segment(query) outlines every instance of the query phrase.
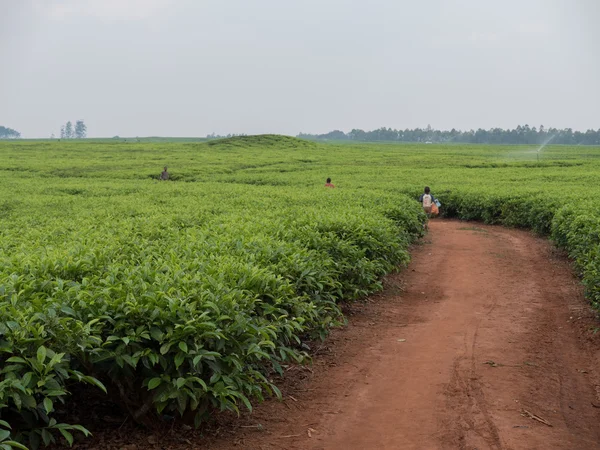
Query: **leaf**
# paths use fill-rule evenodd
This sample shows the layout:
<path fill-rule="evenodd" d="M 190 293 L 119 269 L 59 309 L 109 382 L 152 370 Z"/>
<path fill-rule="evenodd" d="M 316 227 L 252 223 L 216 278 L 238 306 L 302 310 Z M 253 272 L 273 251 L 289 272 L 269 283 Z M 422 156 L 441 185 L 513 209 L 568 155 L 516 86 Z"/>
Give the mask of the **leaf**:
<path fill-rule="evenodd" d="M 57 364 L 61 362 L 65 354 L 63 353 L 59 353 L 57 354 L 56 354 L 52 357 L 50 362 L 48 366 L 53 367 Z"/>
<path fill-rule="evenodd" d="M 107 389 L 103 383 L 97 379 L 93 377 L 89 376 L 85 376 L 84 378 L 83 376 L 83 380 L 89 384 L 92 384 L 96 386 L 101 389 L 104 393 L 107 393 Z"/>
<path fill-rule="evenodd" d="M 40 437 L 41 432 L 35 432 L 38 430 L 28 433 L 29 443 L 30 447 L 34 450 L 38 450 L 40 446 L 40 442 L 41 436 Z"/>
<path fill-rule="evenodd" d="M 28 387 L 32 379 L 33 373 L 31 372 L 27 372 L 23 377 L 21 381 L 21 384 L 26 388 Z"/>
<path fill-rule="evenodd" d="M 1 430 L 0 431 L 0 441 L 4 441 L 5 440 L 10 436 L 10 431 L 8 430 L 3 430 L 5 429 Z"/>
<path fill-rule="evenodd" d="M 72 446 L 73 442 L 73 436 L 70 432 L 63 428 L 60 428 L 59 430 L 61 434 L 62 434 L 69 444 L 69 446 Z"/>
<path fill-rule="evenodd" d="M 153 339 L 159 342 L 163 339 L 164 335 L 164 333 L 158 328 L 154 327 L 150 329 L 150 334 Z"/>
<path fill-rule="evenodd" d="M 184 393 L 186 392 L 179 392 L 177 396 L 178 409 L 179 413 L 183 416 L 183 413 L 185 412 L 186 406 L 187 408 L 188 396 Z"/>
<path fill-rule="evenodd" d="M 9 423 L 3 420 L 0 420 L 0 425 L 6 428 L 11 429 L 11 427 Z"/>
<path fill-rule="evenodd" d="M 50 414 L 53 409 L 53 403 L 51 399 L 46 397 L 43 402 L 43 404 L 47 414 Z"/>
<path fill-rule="evenodd" d="M 27 408 L 34 409 L 37 407 L 37 403 L 33 395 L 25 395 L 21 397 L 22 401 L 22 402 Z"/>
<path fill-rule="evenodd" d="M 281 399 L 282 397 L 281 391 L 274 385 L 272 383 L 271 386 L 270 386 L 273 391 L 278 399 Z"/>
<path fill-rule="evenodd" d="M 188 352 L 188 347 L 186 343 L 186 342 L 181 341 L 180 343 L 179 341 L 179 347 L 181 350 L 182 351 L 187 354 Z"/>
<path fill-rule="evenodd" d="M 25 446 L 15 441 L 9 440 L 11 441 L 4 441 L 3 444 L 7 445 L 13 448 L 16 448 L 20 450 L 30 450 Z"/>
<path fill-rule="evenodd" d="M 52 436 L 48 431 L 48 430 L 44 428 L 41 432 L 41 436 L 45 446 L 48 446 L 54 440 Z"/>
<path fill-rule="evenodd" d="M 11 363 L 13 363 L 26 364 L 26 360 L 20 357 L 14 356 L 7 359 L 6 362 Z"/>
<path fill-rule="evenodd" d="M 48 397 L 53 397 L 62 396 L 66 395 L 66 391 L 62 390 L 45 390 L 47 391 L 43 391 L 43 394 Z"/>
<path fill-rule="evenodd" d="M 179 389 L 181 389 L 186 383 L 186 379 L 181 377 L 177 379 L 176 383 L 176 387 Z"/>
<path fill-rule="evenodd" d="M 64 305 L 61 307 L 61 311 L 67 315 L 74 317 L 75 317 L 75 311 L 71 308 L 65 305 Z"/>
<path fill-rule="evenodd" d="M 250 402 L 246 396 L 242 395 L 239 396 L 249 411 L 252 412 L 252 406 Z"/>
<path fill-rule="evenodd" d="M 15 404 L 16 408 L 20 411 L 22 406 L 22 401 L 21 396 L 17 393 L 13 393 L 11 396 Z"/>
<path fill-rule="evenodd" d="M 79 431 L 83 433 L 86 437 L 90 435 L 91 435 L 90 431 L 86 428 L 81 425 L 71 425 L 71 428 Z"/>
<path fill-rule="evenodd" d="M 171 345 L 170 343 L 166 343 L 161 346 L 160 351 L 161 354 L 164 355 L 169 352 Z"/>
<path fill-rule="evenodd" d="M 160 385 L 162 381 L 161 378 L 155 377 L 157 378 L 152 378 L 148 383 L 148 390 L 152 390 L 159 386 Z"/>
<path fill-rule="evenodd" d="M 178 353 L 175 358 L 174 360 L 175 364 L 175 367 L 178 369 L 183 363 L 185 359 L 186 355 L 182 353 Z"/>
<path fill-rule="evenodd" d="M 38 360 L 39 364 L 43 364 L 46 358 L 47 352 L 45 347 L 44 346 L 40 346 L 37 351 L 37 362 Z"/>

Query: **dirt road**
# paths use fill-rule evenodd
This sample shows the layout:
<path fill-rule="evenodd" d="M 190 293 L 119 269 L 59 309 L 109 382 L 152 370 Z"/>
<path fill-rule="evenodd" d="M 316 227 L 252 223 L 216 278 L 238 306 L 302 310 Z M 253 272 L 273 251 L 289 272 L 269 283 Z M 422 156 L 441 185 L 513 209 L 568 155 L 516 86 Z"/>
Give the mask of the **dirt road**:
<path fill-rule="evenodd" d="M 429 236 L 413 250 L 413 263 L 400 274 L 388 277 L 385 292 L 357 310 L 350 311 L 350 325 L 334 334 L 317 353 L 313 367 L 291 369 L 289 385 L 284 390 L 284 402 L 267 402 L 236 425 L 235 431 L 224 427 L 219 438 L 210 443 L 210 448 L 284 449 L 600 449 L 600 340 L 589 329 L 596 324 L 583 299 L 581 289 L 566 260 L 558 255 L 548 242 L 523 231 L 441 220 L 432 222 Z"/>

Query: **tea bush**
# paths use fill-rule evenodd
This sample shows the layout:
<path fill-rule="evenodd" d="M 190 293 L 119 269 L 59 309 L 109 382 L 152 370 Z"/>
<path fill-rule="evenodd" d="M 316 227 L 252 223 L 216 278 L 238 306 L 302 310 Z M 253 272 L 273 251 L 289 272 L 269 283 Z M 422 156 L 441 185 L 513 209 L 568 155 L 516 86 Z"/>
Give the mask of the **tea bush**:
<path fill-rule="evenodd" d="M 108 185 L 88 183 L 86 188 L 96 203 L 89 209 L 88 199 L 61 201 L 61 212 L 47 205 L 16 218 L 4 230 L 2 268 L 0 275 L 0 347 L 2 354 L 1 412 L 8 438 L 35 447 L 55 441 L 57 433 L 71 443 L 73 431 L 89 432 L 81 426 L 60 423 L 74 383 L 87 383 L 107 393 L 137 422 L 150 426 L 163 415 L 179 415 L 198 424 L 213 408 L 236 411 L 267 395 L 280 395 L 270 375 L 282 371 L 282 365 L 305 360 L 304 340 L 324 337 L 330 328 L 343 320 L 338 304 L 343 299 L 357 299 L 381 288 L 380 277 L 408 261 L 408 245 L 421 234 L 423 216 L 417 203 L 407 197 L 323 191 L 278 193 L 262 187 L 251 190 L 233 185 L 204 187 L 200 200 L 186 195 L 185 188 L 166 183 L 150 186 L 167 191 L 168 208 L 161 198 L 130 199 L 99 195 Z"/>
<path fill-rule="evenodd" d="M 426 184 L 442 202 L 442 212 L 451 217 L 526 228 L 548 235 L 574 258 L 590 300 L 600 306 L 600 214 L 595 204 L 600 148 L 546 146 L 539 162 L 528 147 L 391 144 L 318 144 L 280 136 L 257 136 L 205 142 L 133 142 L 109 141 L 0 143 L 4 164 L 0 169 L 0 368 L 0 448 L 36 447 L 61 438 L 70 444 L 74 433 L 90 433 L 80 425 L 67 423 L 72 392 L 81 384 L 107 396 L 139 423 L 151 425 L 165 415 L 179 415 L 196 424 L 216 408 L 236 411 L 278 391 L 273 376 L 287 364 L 306 360 L 306 342 L 325 336 L 331 327 L 344 322 L 338 302 L 358 299 L 381 288 L 381 276 L 408 262 L 408 246 L 422 234 L 423 212 L 415 200 Z M 170 183 L 156 181 L 165 164 L 172 174 Z M 334 178 L 335 190 L 322 187 L 328 176 Z"/>

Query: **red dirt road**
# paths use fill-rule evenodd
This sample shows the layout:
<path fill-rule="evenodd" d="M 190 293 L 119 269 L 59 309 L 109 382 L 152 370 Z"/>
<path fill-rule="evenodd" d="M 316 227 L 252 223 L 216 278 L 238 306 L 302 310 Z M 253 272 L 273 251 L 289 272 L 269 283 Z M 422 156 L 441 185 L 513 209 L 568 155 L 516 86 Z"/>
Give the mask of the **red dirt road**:
<path fill-rule="evenodd" d="M 253 449 L 480 449 L 600 449 L 600 339 L 589 328 L 597 325 L 582 296 L 581 289 L 566 260 L 557 254 L 548 242 L 526 232 L 453 221 L 432 221 L 429 235 L 413 251 L 413 262 L 402 273 L 388 277 L 384 293 L 350 312 L 349 326 L 334 332 L 317 353 L 313 367 L 291 369 L 283 402 L 269 401 L 231 426 L 222 427 L 217 438 L 209 439 L 208 448 L 219 450 L 234 448 Z M 207 448 L 207 442 L 195 441 L 189 448 Z"/>

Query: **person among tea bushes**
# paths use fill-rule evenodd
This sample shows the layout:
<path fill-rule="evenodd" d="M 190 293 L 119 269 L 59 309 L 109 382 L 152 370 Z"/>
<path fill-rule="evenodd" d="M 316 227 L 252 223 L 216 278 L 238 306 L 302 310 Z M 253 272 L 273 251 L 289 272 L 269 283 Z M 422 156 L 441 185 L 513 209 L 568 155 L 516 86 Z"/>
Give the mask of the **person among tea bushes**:
<path fill-rule="evenodd" d="M 167 170 L 167 167 L 165 166 L 163 171 L 160 176 L 160 180 L 167 181 L 165 180 L 169 180 L 169 174 Z"/>
<path fill-rule="evenodd" d="M 327 178 L 326 181 L 325 187 L 331 188 L 335 188 L 335 187 L 331 182 L 331 178 Z"/>

